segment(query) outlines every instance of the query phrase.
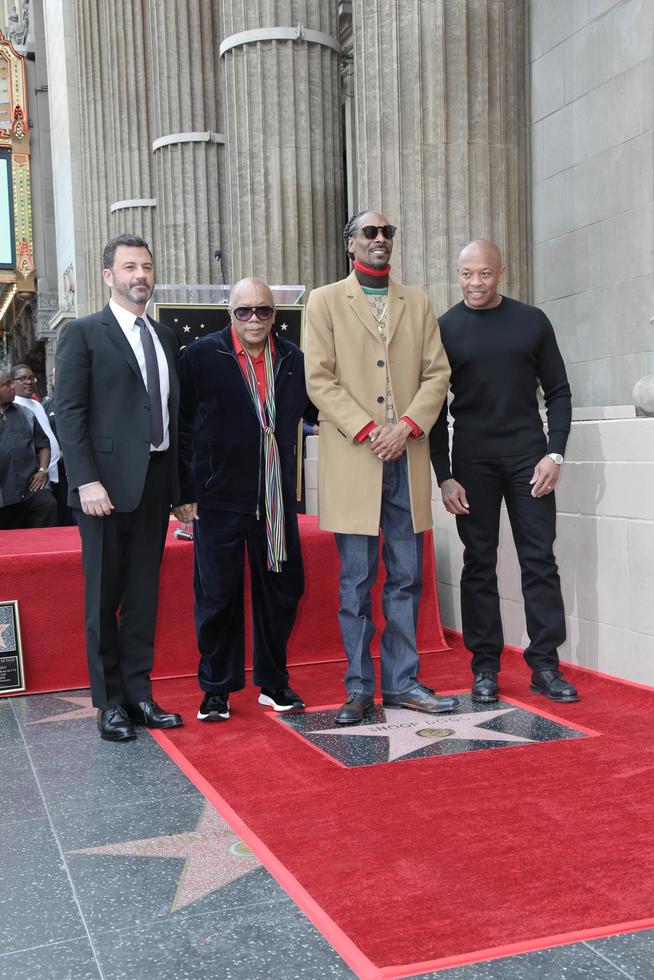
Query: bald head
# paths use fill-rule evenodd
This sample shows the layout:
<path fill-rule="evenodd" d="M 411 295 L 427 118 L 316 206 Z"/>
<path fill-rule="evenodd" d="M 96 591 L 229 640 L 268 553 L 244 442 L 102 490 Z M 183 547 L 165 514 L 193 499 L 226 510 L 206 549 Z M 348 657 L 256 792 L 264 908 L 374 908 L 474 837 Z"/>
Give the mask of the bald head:
<path fill-rule="evenodd" d="M 271 289 L 265 281 L 255 277 L 244 277 L 232 286 L 229 299 L 229 305 L 230 309 L 234 309 L 239 305 L 243 305 L 241 302 L 241 295 L 249 294 L 254 290 L 260 295 L 265 294 L 265 305 L 275 306 L 274 299 Z"/>
<path fill-rule="evenodd" d="M 502 257 L 499 247 L 492 241 L 480 239 L 469 242 L 462 250 L 459 256 L 458 266 L 473 256 L 482 256 L 490 263 L 496 264 L 498 268 L 502 268 Z"/>
<path fill-rule="evenodd" d="M 501 299 L 498 288 L 504 273 L 501 252 L 495 243 L 487 240 L 475 240 L 465 246 L 459 256 L 457 272 L 465 304 L 472 309 L 489 309 L 500 305 Z"/>

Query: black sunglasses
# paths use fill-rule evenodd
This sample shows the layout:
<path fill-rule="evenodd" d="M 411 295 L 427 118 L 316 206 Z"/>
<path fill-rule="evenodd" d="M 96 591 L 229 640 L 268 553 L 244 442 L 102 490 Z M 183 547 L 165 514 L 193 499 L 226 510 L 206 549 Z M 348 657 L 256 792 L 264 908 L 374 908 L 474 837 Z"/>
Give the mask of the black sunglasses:
<path fill-rule="evenodd" d="M 389 224 L 381 226 L 377 226 L 367 225 L 360 228 L 359 230 L 367 240 L 374 240 L 380 231 L 385 239 L 392 240 L 396 234 L 397 228 Z"/>
<path fill-rule="evenodd" d="M 264 321 L 270 319 L 274 313 L 274 308 L 270 306 L 244 306 L 233 309 L 233 313 L 236 319 L 245 322 L 250 320 L 253 313 L 259 321 Z"/>

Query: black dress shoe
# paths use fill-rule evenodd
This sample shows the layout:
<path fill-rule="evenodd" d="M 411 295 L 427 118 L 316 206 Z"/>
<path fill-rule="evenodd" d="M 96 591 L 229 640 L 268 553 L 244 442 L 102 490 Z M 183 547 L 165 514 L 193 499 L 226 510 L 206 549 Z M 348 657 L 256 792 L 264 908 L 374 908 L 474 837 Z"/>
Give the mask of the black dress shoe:
<path fill-rule="evenodd" d="M 335 721 L 339 724 L 354 724 L 360 722 L 369 713 L 373 710 L 374 706 L 373 697 L 360 693 L 350 693 L 344 703 L 335 715 Z"/>
<path fill-rule="evenodd" d="M 498 701 L 498 690 L 497 673 L 488 671 L 475 673 L 473 684 L 471 688 L 471 700 L 476 703 L 493 703 Z"/>
<path fill-rule="evenodd" d="M 159 729 L 176 727 L 183 724 L 183 720 L 179 714 L 164 711 L 156 702 L 151 700 L 126 705 L 126 711 L 129 718 L 132 722 L 143 725 L 150 728 L 155 728 Z"/>
<path fill-rule="evenodd" d="M 419 683 L 416 687 L 406 692 L 397 695 L 383 694 L 383 707 L 394 707 L 405 708 L 433 714 L 453 711 L 459 704 L 458 698 L 454 696 L 439 696 L 431 688 Z"/>
<path fill-rule="evenodd" d="M 101 738 L 110 741 L 124 741 L 136 739 L 136 734 L 130 720 L 127 715 L 125 709 L 121 706 L 116 706 L 112 707 L 98 709 L 97 716 L 97 723 Z"/>
<path fill-rule="evenodd" d="M 579 700 L 578 694 L 576 688 L 561 675 L 560 671 L 556 670 L 533 671 L 532 676 L 531 691 L 546 696 L 554 701 L 567 703 L 568 702 L 575 702 Z"/>

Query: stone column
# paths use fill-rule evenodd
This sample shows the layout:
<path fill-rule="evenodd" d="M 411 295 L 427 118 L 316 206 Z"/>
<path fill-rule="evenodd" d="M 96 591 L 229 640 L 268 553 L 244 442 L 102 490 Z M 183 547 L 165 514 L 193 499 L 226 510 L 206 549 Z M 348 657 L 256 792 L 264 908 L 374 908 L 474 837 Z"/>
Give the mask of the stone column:
<path fill-rule="evenodd" d="M 400 228 L 392 263 L 397 276 L 428 291 L 438 312 L 460 299 L 455 273 L 458 251 L 472 238 L 489 238 L 497 242 L 504 254 L 507 268 L 505 291 L 524 300 L 528 294 L 528 229 L 526 129 L 525 4 L 518 0 L 353 0 L 354 68 L 356 83 L 356 210 L 379 207 Z"/>
<path fill-rule="evenodd" d="M 101 270 L 102 250 L 109 236 L 109 173 L 106 160 L 106 152 L 112 112 L 119 112 L 127 120 L 128 106 L 111 106 L 105 84 L 110 39 L 103 28 L 105 3 L 101 0 L 87 0 L 75 5 L 75 39 L 78 83 L 79 115 L 78 125 L 79 145 L 71 141 L 73 171 L 81 174 L 81 187 L 73 187 L 76 232 L 75 237 L 75 264 L 71 274 L 75 281 L 77 314 L 81 316 L 103 307 L 108 298 L 108 292 L 102 281 Z"/>
<path fill-rule="evenodd" d="M 154 247 L 153 236 L 156 200 L 153 188 L 152 167 L 152 55 L 148 19 L 148 0 L 113 0 L 112 4 L 103 4 L 103 32 L 110 42 L 106 61 L 106 74 L 101 83 L 109 98 L 112 109 L 106 120 L 107 130 L 104 141 L 105 164 L 109 186 L 109 232 L 111 237 L 124 232 L 139 235 Z"/>
<path fill-rule="evenodd" d="M 247 3 L 223 4 L 222 59 L 226 110 L 225 125 L 231 242 L 227 263 L 232 282 L 245 275 L 255 274 L 272 283 L 298 283 L 310 288 L 342 277 L 345 267 L 341 236 L 344 220 L 339 78 L 338 0 L 279 0 L 273 5 L 267 0 L 252 0 Z"/>
<path fill-rule="evenodd" d="M 154 129 L 151 150 L 153 156 L 157 205 L 155 239 L 158 281 L 170 283 L 207 283 L 219 281 L 219 271 L 214 256 L 215 249 L 225 249 L 221 237 L 221 199 L 223 136 L 221 131 L 218 77 L 219 0 L 150 0 L 153 70 L 152 80 Z"/>

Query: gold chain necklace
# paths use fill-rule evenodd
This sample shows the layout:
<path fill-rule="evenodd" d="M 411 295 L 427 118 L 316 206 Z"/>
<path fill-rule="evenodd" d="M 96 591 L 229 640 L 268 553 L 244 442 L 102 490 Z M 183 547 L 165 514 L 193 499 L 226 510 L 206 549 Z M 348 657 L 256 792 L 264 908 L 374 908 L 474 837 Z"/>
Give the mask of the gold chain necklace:
<path fill-rule="evenodd" d="M 369 308 L 374 318 L 377 323 L 379 332 L 385 342 L 385 328 L 388 305 L 388 301 L 386 297 L 376 296 L 368 296 Z"/>

